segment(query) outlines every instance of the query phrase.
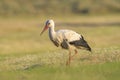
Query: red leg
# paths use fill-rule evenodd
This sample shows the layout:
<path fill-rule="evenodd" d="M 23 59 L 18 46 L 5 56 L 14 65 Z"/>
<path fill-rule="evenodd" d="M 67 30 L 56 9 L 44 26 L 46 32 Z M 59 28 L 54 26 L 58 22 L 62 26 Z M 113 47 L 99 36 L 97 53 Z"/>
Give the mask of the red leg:
<path fill-rule="evenodd" d="M 72 58 L 78 53 L 76 49 L 75 50 L 75 54 L 70 58 Z"/>
<path fill-rule="evenodd" d="M 70 65 L 70 63 L 73 57 L 78 53 L 76 49 L 75 50 L 75 54 L 71 56 L 71 52 L 69 52 L 69 58 L 67 62 L 66 61 L 66 65 Z"/>
<path fill-rule="evenodd" d="M 70 65 L 71 59 L 71 52 L 69 52 L 69 58 L 66 63 L 66 65 Z"/>

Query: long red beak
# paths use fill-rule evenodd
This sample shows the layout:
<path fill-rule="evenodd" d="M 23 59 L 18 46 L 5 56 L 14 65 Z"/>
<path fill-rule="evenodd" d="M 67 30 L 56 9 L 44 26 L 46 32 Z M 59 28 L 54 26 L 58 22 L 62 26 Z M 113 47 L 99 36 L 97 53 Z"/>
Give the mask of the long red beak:
<path fill-rule="evenodd" d="M 44 31 L 48 29 L 48 26 L 46 25 L 40 34 L 41 35 L 42 35 Z"/>

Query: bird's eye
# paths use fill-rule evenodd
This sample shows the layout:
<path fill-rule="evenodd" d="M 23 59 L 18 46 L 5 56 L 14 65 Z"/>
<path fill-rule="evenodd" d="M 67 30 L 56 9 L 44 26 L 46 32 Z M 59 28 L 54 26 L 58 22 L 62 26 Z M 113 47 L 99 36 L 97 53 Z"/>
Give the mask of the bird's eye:
<path fill-rule="evenodd" d="M 50 23 L 47 24 L 50 25 Z"/>

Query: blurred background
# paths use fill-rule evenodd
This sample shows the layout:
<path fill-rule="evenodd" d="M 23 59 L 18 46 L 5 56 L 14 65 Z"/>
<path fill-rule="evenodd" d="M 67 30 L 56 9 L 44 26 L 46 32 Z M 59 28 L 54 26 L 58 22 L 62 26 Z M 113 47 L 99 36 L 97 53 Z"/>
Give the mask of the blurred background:
<path fill-rule="evenodd" d="M 120 0 L 0 0 L 0 76 L 1 80 L 58 80 L 101 80 L 119 80 L 120 78 L 120 21 Z M 56 25 L 55 30 L 64 29 L 70 29 L 75 31 L 83 35 L 85 39 L 91 47 L 93 51 L 93 54 L 83 50 L 78 50 L 79 54 L 76 55 L 74 59 L 69 68 L 67 68 L 65 64 L 68 57 L 68 52 L 60 48 L 55 47 L 50 40 L 48 36 L 47 30 L 41 37 L 40 34 L 44 26 L 47 19 L 53 19 Z"/>
<path fill-rule="evenodd" d="M 11 16 L 24 15 L 28 15 L 32 16 L 30 15 L 36 16 L 36 15 L 40 16 L 45 15 L 62 15 L 63 17 L 63 14 L 66 15 L 72 14 L 77 15 L 83 15 L 88 14 L 95 15 L 114 14 L 119 14 L 120 12 L 120 0 L 68 0 L 70 1 L 66 0 L 9 0 L 11 1 L 7 0 L 0 0 L 0 15 L 3 16 Z"/>

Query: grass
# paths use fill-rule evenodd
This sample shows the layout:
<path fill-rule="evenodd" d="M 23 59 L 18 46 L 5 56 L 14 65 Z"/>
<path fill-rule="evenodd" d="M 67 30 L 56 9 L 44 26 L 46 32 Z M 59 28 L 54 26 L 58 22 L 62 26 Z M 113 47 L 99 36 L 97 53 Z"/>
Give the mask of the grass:
<path fill-rule="evenodd" d="M 82 79 L 80 80 L 88 80 L 86 79 L 93 80 L 112 80 L 114 79 L 119 80 L 120 68 L 119 70 L 120 64 L 120 63 L 106 63 L 106 64 L 84 65 L 80 65 L 76 67 L 75 66 L 73 67 L 66 67 L 62 66 L 56 67 L 47 66 L 43 67 L 37 67 L 32 69 L 26 70 L 20 70 L 8 72 L 9 71 L 0 73 L 0 76 L 2 80 L 14 80 L 18 79 L 33 80 L 41 79 L 45 80 L 49 79 L 50 80 L 62 80 L 60 79 L 67 80 L 74 80 L 74 79 L 78 80 Z M 7 78 L 6 76 L 7 74 Z"/>
<path fill-rule="evenodd" d="M 102 13 L 103 14 L 112 14 L 114 13 L 119 14 L 120 12 L 120 5 L 119 7 L 120 1 L 118 0 L 108 0 L 110 1 L 106 0 L 102 1 L 94 0 L 70 0 L 69 2 L 64 0 L 58 1 L 60 0 L 53 0 L 50 2 L 43 0 L 34 0 L 36 1 L 32 0 L 26 1 L 16 0 L 12 0 L 10 3 L 9 0 L 0 0 L 0 15 L 7 16 L 14 16 L 25 15 L 29 16 L 42 15 L 60 15 L 65 14 L 63 15 L 78 14 L 83 14 L 81 15 L 87 14 L 94 15 L 98 14 L 98 15 Z M 60 4 L 62 5 L 59 5 Z"/>
<path fill-rule="evenodd" d="M 1 80 L 40 80 L 38 79 L 47 80 L 75 80 L 73 79 L 80 80 L 114 80 L 112 79 L 118 80 L 120 79 L 119 74 L 120 76 L 120 68 L 119 70 L 120 64 L 120 36 L 119 32 L 120 28 L 119 25 L 113 25 L 109 27 L 104 25 L 97 27 L 87 27 L 83 26 L 83 27 L 64 26 L 63 23 L 106 23 L 108 21 L 112 22 L 120 20 L 119 19 L 119 17 L 109 16 L 105 17 L 105 16 L 100 18 L 98 17 L 87 17 L 90 18 L 84 17 L 73 17 L 73 19 L 76 18 L 76 21 L 71 21 L 71 19 L 66 18 L 64 22 L 62 18 L 58 18 L 55 20 L 57 24 L 56 25 L 56 29 L 65 29 L 63 28 L 71 29 L 77 32 L 82 34 L 88 42 L 92 48 L 93 52 L 91 53 L 88 52 L 83 50 L 79 50 L 79 54 L 77 54 L 72 62 L 70 67 L 66 67 L 65 63 L 68 58 L 68 53 L 67 51 L 60 48 L 55 47 L 49 40 L 47 32 L 46 32 L 41 36 L 39 36 L 40 32 L 42 29 L 44 25 L 43 21 L 46 21 L 44 20 L 31 18 L 27 19 L 17 18 L 12 18 L 14 19 L 8 18 L 0 19 L 0 23 L 1 27 L 0 32 L 0 76 Z M 94 20 L 99 19 L 98 22 Z M 57 25 L 60 24 L 60 27 Z"/>

